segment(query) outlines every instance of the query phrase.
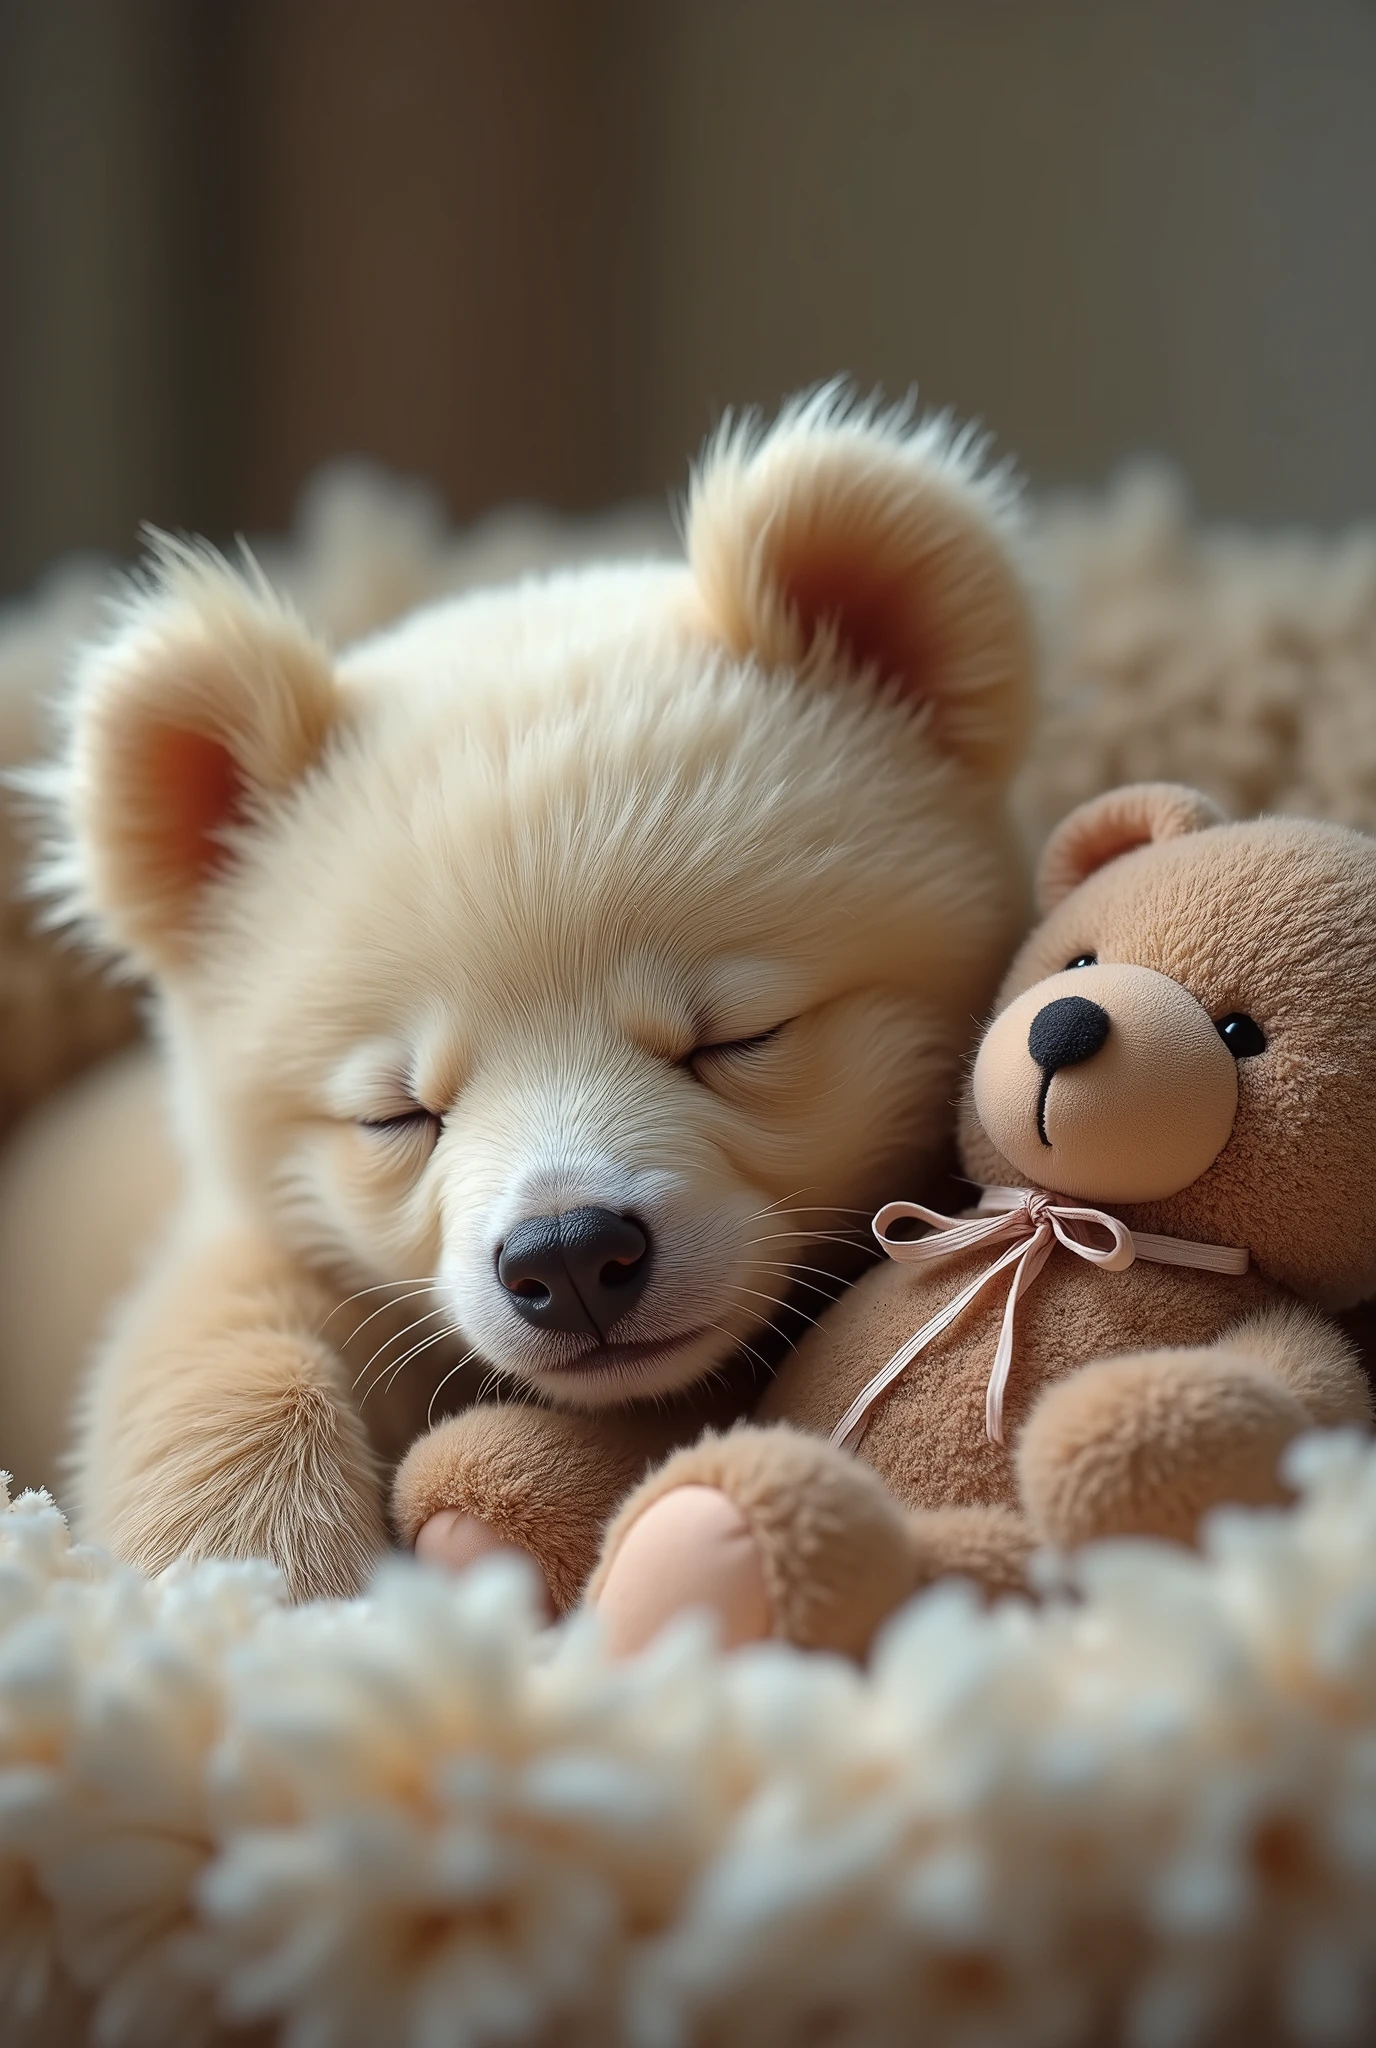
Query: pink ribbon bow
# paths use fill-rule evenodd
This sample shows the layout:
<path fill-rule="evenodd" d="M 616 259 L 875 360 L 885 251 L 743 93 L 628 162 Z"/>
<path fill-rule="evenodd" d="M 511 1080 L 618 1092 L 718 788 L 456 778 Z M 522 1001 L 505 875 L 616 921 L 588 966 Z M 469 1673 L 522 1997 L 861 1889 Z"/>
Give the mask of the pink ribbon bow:
<path fill-rule="evenodd" d="M 980 1245 L 1012 1241 L 1005 1252 L 921 1327 L 861 1390 L 832 1431 L 831 1443 L 850 1449 L 862 1438 L 874 1405 L 919 1353 L 947 1329 L 991 1280 L 1011 1266 L 1013 1272 L 986 1394 L 986 1430 L 990 1441 L 1001 1445 L 1003 1398 L 1012 1362 L 1017 1304 L 1037 1278 L 1057 1243 L 1089 1264 L 1111 1273 L 1124 1271 L 1138 1259 L 1238 1276 L 1248 1270 L 1248 1252 L 1243 1248 L 1202 1243 L 1130 1230 L 1119 1219 L 1100 1209 L 1070 1206 L 1044 1190 L 990 1187 L 982 1191 L 975 1216 L 951 1217 L 918 1204 L 898 1202 L 888 1204 L 873 1217 L 873 1232 L 887 1256 L 901 1263 L 920 1264 Z M 892 1239 L 885 1233 L 898 1218 L 916 1218 L 932 1226 L 928 1235 L 915 1239 Z"/>

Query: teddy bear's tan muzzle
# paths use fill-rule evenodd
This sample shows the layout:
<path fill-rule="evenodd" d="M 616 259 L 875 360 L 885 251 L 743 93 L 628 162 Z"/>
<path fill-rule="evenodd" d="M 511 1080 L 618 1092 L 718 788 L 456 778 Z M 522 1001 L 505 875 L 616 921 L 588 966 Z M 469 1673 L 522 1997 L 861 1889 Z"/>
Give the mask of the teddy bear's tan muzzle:
<path fill-rule="evenodd" d="M 983 1040 L 973 1071 L 973 1102 L 984 1128 L 1004 1158 L 1037 1185 L 1094 1202 L 1134 1202 L 1166 1198 L 1197 1180 L 1220 1154 L 1231 1132 L 1238 1101 L 1236 1064 L 1207 1011 L 1187 989 L 1154 969 L 1105 964 L 1064 971 L 1033 985 L 996 1018 Z"/>

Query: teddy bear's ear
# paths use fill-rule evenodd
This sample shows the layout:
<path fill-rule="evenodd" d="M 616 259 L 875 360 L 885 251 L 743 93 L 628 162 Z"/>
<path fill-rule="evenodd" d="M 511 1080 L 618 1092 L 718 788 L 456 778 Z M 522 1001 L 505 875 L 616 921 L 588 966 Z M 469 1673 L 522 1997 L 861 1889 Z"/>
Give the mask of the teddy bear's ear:
<path fill-rule="evenodd" d="M 250 564 L 240 573 L 210 551 L 156 538 L 148 574 L 124 600 L 110 636 L 84 650 L 74 674 L 65 751 L 53 766 L 35 772 L 29 786 L 47 815 L 50 846 L 37 884 L 55 901 L 55 919 L 84 925 L 146 967 L 172 968 L 188 956 L 195 927 L 197 902 L 207 880 L 231 858 L 225 835 L 291 786 L 319 756 L 337 709 L 336 683 L 328 656 Z"/>
<path fill-rule="evenodd" d="M 1048 838 L 1037 867 L 1036 892 L 1039 908 L 1045 915 L 1099 868 L 1139 846 L 1199 831 L 1224 822 L 1224 814 L 1210 798 L 1181 784 L 1151 783 L 1125 786 L 1088 801 L 1069 814 Z"/>
<path fill-rule="evenodd" d="M 688 553 L 710 626 L 737 655 L 753 654 L 766 666 L 865 669 L 928 707 L 937 744 L 978 774 L 1002 779 L 1015 767 L 1026 737 L 1032 698 L 1033 644 L 1029 602 L 1014 561 L 1015 505 L 1006 477 L 981 470 L 979 444 L 937 419 L 911 425 L 903 416 L 850 406 L 830 388 L 790 407 L 763 436 L 749 423 L 725 423 L 694 474 L 685 525 Z"/>

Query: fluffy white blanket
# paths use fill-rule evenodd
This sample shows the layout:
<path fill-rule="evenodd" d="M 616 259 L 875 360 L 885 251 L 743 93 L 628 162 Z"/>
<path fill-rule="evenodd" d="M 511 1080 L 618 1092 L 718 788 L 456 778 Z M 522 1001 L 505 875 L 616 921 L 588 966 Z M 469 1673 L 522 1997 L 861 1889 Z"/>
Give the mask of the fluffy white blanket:
<path fill-rule="evenodd" d="M 519 1568 L 493 1565 L 458 1583 L 398 1562 L 362 1601 L 290 1610 L 266 1567 L 201 1565 L 148 1581 L 73 1543 L 47 1496 L 28 1494 L 0 1509 L 0 2042 L 58 2048 L 67 2040 L 175 2048 L 245 2036 L 307 2048 L 454 2048 L 511 2042 L 637 2048 L 870 2048 L 916 2042 L 971 2048 L 1369 2042 L 1376 2036 L 1376 1448 L 1331 1435 L 1293 1447 L 1294 1511 L 1217 1515 L 1201 1556 L 1141 1543 L 1102 1546 L 1059 1578 L 1048 1562 L 1046 1603 L 981 1609 L 956 1585 L 918 1598 L 889 1630 L 868 1673 L 773 1647 L 722 1657 L 689 1618 L 637 1662 L 610 1667 L 588 1618 L 540 1633 Z"/>

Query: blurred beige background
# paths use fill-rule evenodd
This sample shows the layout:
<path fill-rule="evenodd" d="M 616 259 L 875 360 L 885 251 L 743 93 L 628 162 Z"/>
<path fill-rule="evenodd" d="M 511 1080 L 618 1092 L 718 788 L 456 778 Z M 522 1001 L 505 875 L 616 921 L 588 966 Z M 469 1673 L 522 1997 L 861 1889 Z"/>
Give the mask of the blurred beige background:
<path fill-rule="evenodd" d="M 91 544 L 129 551 L 140 518 L 226 534 L 281 526 L 303 476 L 323 457 L 357 451 L 438 479 L 457 517 L 514 497 L 581 507 L 669 486 L 723 404 L 762 401 L 835 370 L 979 415 L 1040 483 L 1098 480 L 1127 453 L 1159 449 L 1183 464 L 1206 514 L 1331 525 L 1376 508 L 1376 6 L 1358 0 L 492 0 L 0 0 L 0 590 L 20 588 L 56 550 Z"/>

